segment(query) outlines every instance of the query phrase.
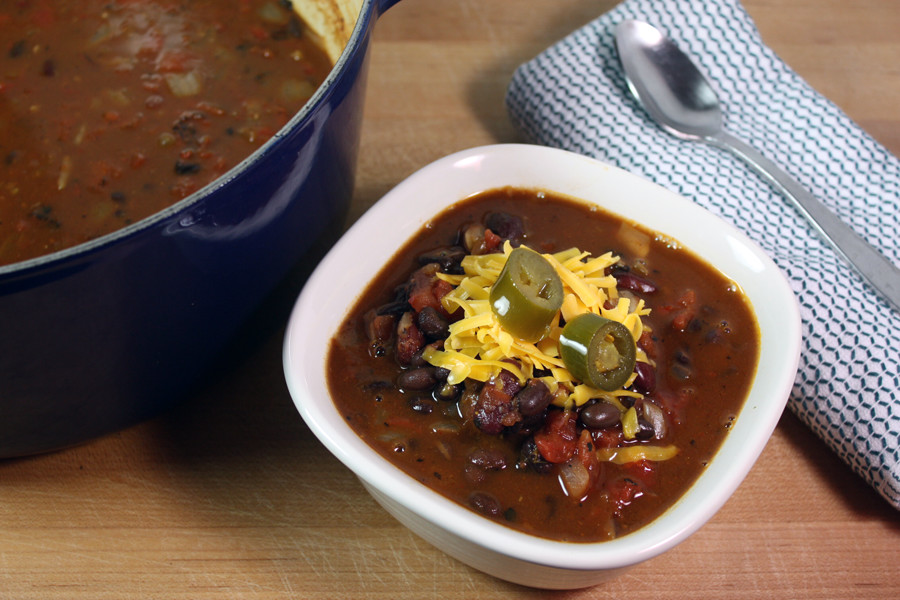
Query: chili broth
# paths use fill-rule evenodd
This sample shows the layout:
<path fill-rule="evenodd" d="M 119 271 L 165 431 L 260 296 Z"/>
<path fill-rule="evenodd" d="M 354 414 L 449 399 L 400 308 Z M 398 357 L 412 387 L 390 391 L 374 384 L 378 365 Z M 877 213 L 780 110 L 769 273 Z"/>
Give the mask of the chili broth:
<path fill-rule="evenodd" d="M 546 538 L 578 542 L 604 541 L 632 532 L 659 516 L 691 486 L 720 446 L 745 399 L 754 376 L 759 354 L 759 331 L 751 306 L 733 282 L 673 241 L 586 204 L 540 191 L 507 188 L 489 191 L 454 205 L 431 221 L 377 274 L 332 341 L 327 358 L 328 384 L 336 406 L 352 428 L 382 456 L 424 484 L 456 502 L 515 529 Z M 525 223 L 521 243 L 539 252 L 556 252 L 574 246 L 598 256 L 610 251 L 620 258 L 620 285 L 633 297 L 644 297 L 650 310 L 643 318 L 646 332 L 637 343 L 654 367 L 652 390 L 645 395 L 665 412 L 668 428 L 655 442 L 677 448 L 677 454 L 665 460 L 601 461 L 588 493 L 575 497 L 568 495 L 561 461 L 537 468 L 523 459 L 523 448 L 537 431 L 561 430 L 579 419 L 552 405 L 544 410 L 546 421 L 528 430 L 515 423 L 488 434 L 473 418 L 464 398 L 441 398 L 437 387 L 418 392 L 405 380 L 417 370 L 398 358 L 398 350 L 390 345 L 373 345 L 366 317 L 374 308 L 409 303 L 402 293 L 411 274 L 421 269 L 420 256 L 437 256 L 436 248 L 457 247 L 469 226 L 485 222 L 487 214 L 515 214 Z M 615 419 L 602 426 L 604 414 L 594 414 L 588 444 L 590 453 L 646 445 L 647 439 L 623 439 L 621 422 Z"/>

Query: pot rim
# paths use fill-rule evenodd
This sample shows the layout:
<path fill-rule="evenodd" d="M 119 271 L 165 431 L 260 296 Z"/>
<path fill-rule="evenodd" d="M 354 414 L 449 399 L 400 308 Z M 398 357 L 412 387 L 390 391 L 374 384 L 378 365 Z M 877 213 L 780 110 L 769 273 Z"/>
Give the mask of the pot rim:
<path fill-rule="evenodd" d="M 253 165 L 261 160 L 280 145 L 289 132 L 303 126 L 333 93 L 337 81 L 342 79 L 348 64 L 358 52 L 370 23 L 377 15 L 375 9 L 380 4 L 385 4 L 385 0 L 363 0 L 352 33 L 343 50 L 328 75 L 312 96 L 275 135 L 221 176 L 188 196 L 165 208 L 124 227 L 85 242 L 32 258 L 0 266 L 0 281 L 29 274 L 51 265 L 57 265 L 78 257 L 86 255 L 166 221 L 198 204 L 219 189 L 239 177 Z M 398 0 L 387 0 L 387 6 L 380 7 L 381 12 Z"/>

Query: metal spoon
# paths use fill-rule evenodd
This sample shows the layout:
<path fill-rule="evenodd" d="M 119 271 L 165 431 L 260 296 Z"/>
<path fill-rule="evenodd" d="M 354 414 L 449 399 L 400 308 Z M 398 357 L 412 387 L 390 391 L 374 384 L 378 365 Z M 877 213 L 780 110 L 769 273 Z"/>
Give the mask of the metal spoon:
<path fill-rule="evenodd" d="M 716 92 L 688 56 L 653 26 L 637 20 L 625 20 L 618 25 L 615 32 L 616 47 L 630 90 L 651 117 L 666 131 L 685 140 L 704 142 L 733 153 L 744 161 L 796 206 L 802 215 L 810 221 L 822 237 L 873 287 L 896 309 L 900 309 L 900 270 L 876 250 L 787 173 L 752 147 L 724 130 L 723 115 Z"/>

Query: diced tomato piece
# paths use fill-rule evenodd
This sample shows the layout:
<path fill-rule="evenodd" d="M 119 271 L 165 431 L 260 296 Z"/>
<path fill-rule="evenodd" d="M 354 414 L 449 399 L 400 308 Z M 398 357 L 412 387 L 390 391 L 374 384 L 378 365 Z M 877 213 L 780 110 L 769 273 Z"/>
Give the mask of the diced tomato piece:
<path fill-rule="evenodd" d="M 643 483 L 645 487 L 652 487 L 656 479 L 656 472 L 653 462 L 645 459 L 640 460 L 624 465 L 624 470 L 629 478 L 636 482 Z"/>
<path fill-rule="evenodd" d="M 499 248 L 503 240 L 504 239 L 489 229 L 485 229 L 484 236 L 484 248 L 487 253 L 496 252 Z"/>
<path fill-rule="evenodd" d="M 170 50 L 161 54 L 157 60 L 157 71 L 161 73 L 184 73 L 188 71 L 199 62 L 198 57 L 191 53 L 184 51 Z"/>
<path fill-rule="evenodd" d="M 269 36 L 268 32 L 262 27 L 257 25 L 255 25 L 250 28 L 250 32 L 253 37 L 260 41 L 265 41 Z"/>
<path fill-rule="evenodd" d="M 623 439 L 623 435 L 620 429 L 613 428 L 597 430 L 592 432 L 592 436 L 595 448 L 613 448 L 619 446 Z"/>
<path fill-rule="evenodd" d="M 542 457 L 550 463 L 562 463 L 570 459 L 575 453 L 577 444 L 576 435 L 576 414 L 572 411 L 550 410 L 548 414 L 544 426 L 534 434 L 534 441 Z"/>
<path fill-rule="evenodd" d="M 676 306 L 672 307 L 677 311 L 672 320 L 672 327 L 677 331 L 681 332 L 685 331 L 696 315 L 696 294 L 694 290 L 690 289 L 684 292 L 679 299 Z"/>
<path fill-rule="evenodd" d="M 658 356 L 657 342 L 653 338 L 653 334 L 648 330 L 644 330 L 637 343 L 640 348 L 644 350 L 648 357 L 655 360 Z"/>
<path fill-rule="evenodd" d="M 433 291 L 436 298 L 439 302 L 443 299 L 442 298 L 454 289 L 454 286 L 450 283 L 442 279 L 436 279 L 433 287 Z"/>
<path fill-rule="evenodd" d="M 613 513 L 617 516 L 621 516 L 622 510 L 636 499 L 643 495 L 643 489 L 639 483 L 627 477 L 611 480 L 607 485 L 607 490 L 614 509 Z"/>
<path fill-rule="evenodd" d="M 438 265 L 431 263 L 417 270 L 410 278 L 410 285 L 408 302 L 417 313 L 426 307 L 430 306 L 444 316 L 448 316 L 439 299 L 450 290 L 445 291 L 444 284 L 451 285 L 437 278 Z"/>

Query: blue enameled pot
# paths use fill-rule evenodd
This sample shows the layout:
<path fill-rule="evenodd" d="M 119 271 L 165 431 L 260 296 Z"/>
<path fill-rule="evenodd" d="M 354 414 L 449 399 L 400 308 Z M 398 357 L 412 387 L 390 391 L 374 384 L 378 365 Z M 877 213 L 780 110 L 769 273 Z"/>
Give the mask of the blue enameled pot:
<path fill-rule="evenodd" d="M 275 286 L 321 238 L 335 235 L 343 224 L 353 191 L 367 66 L 367 50 L 374 22 L 397 0 L 364 0 L 352 37 L 325 83 L 311 100 L 273 139 L 219 180 L 166 210 L 98 240 L 32 260 L 0 267 L 0 457 L 28 455 L 69 446 L 144 420 L 175 404 L 211 369 L 224 347 Z"/>

